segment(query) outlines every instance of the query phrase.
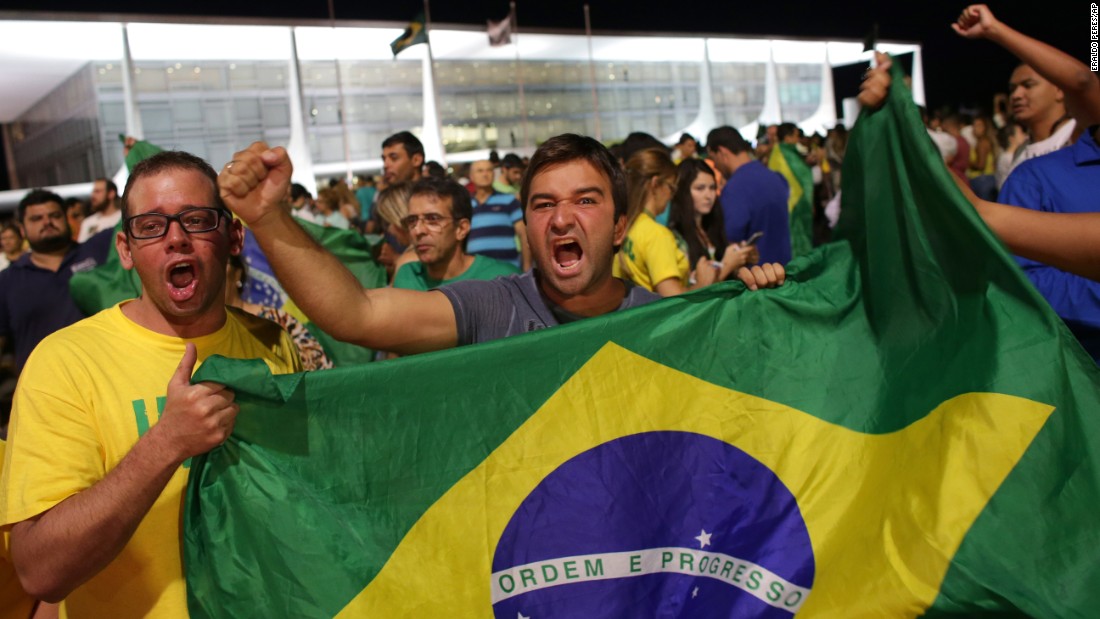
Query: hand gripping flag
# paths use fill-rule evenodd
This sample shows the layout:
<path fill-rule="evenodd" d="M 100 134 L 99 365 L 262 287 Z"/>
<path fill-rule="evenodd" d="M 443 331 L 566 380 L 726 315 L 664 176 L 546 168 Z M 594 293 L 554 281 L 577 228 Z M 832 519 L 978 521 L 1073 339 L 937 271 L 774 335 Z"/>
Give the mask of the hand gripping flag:
<path fill-rule="evenodd" d="M 401 36 L 390 43 L 392 53 L 395 58 L 403 50 L 414 45 L 429 42 L 424 13 L 419 13 L 415 19 L 410 22 Z"/>
<path fill-rule="evenodd" d="M 902 617 L 988 614 L 1087 618 L 1100 603 L 1094 515 L 1100 504 L 1100 413 L 1095 366 L 959 194 L 927 136 L 898 73 L 885 108 L 864 114 L 852 134 L 845 170 L 841 239 L 791 263 L 791 276 L 781 288 L 749 293 L 735 282 L 623 312 L 474 347 L 321 373 L 273 377 L 259 364 L 210 359 L 195 378 L 232 384 L 241 410 L 231 439 L 192 465 L 185 516 L 185 559 L 191 616 L 396 617 Z"/>

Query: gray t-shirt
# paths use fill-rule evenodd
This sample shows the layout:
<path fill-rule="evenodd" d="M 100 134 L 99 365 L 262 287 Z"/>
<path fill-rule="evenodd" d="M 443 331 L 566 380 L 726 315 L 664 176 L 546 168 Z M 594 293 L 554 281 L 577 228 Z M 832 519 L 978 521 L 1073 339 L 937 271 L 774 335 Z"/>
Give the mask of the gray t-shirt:
<path fill-rule="evenodd" d="M 451 302 L 455 312 L 459 345 L 484 342 L 558 325 L 561 321 L 555 315 L 539 290 L 534 270 L 522 274 L 502 277 L 487 281 L 461 281 L 438 288 Z M 658 300 L 660 296 L 641 288 L 628 284 L 628 291 L 617 311 L 643 305 Z"/>

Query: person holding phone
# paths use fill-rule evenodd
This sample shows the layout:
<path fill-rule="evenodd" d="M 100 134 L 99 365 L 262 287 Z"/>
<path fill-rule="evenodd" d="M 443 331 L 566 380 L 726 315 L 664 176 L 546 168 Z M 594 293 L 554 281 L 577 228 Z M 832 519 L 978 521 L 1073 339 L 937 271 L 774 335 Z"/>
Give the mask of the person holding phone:
<path fill-rule="evenodd" d="M 750 241 L 739 244 L 729 244 L 725 235 L 723 214 L 720 208 L 715 208 L 717 201 L 717 181 L 714 171 L 704 161 L 697 159 L 685 159 L 678 167 L 677 189 L 672 199 L 669 227 L 677 238 L 678 246 L 687 256 L 689 264 L 699 265 L 703 257 L 713 264 L 718 264 L 720 269 L 718 280 L 724 280 L 741 266 L 755 264 L 759 257 L 754 243 L 761 237 L 757 236 Z"/>
<path fill-rule="evenodd" d="M 723 260 L 719 261 L 707 254 L 701 255 L 691 264 L 672 231 L 657 223 L 656 218 L 663 213 L 678 187 L 677 171 L 668 154 L 661 149 L 654 148 L 637 152 L 627 162 L 625 167 L 628 193 L 628 234 L 613 265 L 613 274 L 665 297 L 677 295 L 715 283 L 747 263 L 751 251 L 726 250 Z M 700 193 L 714 195 L 715 191 L 711 186 L 702 188 Z M 712 196 L 710 208 L 714 208 Z"/>

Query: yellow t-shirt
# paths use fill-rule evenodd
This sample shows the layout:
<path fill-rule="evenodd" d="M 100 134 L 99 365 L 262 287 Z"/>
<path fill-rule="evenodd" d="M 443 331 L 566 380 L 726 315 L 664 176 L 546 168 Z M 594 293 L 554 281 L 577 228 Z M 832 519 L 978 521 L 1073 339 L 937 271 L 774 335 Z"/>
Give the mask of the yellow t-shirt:
<path fill-rule="evenodd" d="M 233 358 L 262 358 L 275 374 L 300 371 L 300 358 L 289 336 L 278 325 L 231 308 L 225 325 L 214 334 L 187 340 L 155 333 L 132 322 L 117 305 L 48 336 L 35 349 L 24 368 L 14 398 L 8 448 L 0 488 L 0 525 L 17 523 L 47 511 L 66 498 L 94 485 L 119 463 L 145 431 L 157 421 L 165 403 L 168 382 L 178 366 L 188 341 L 196 344 L 199 364 L 214 353 Z M 181 559 L 181 529 L 183 502 L 189 463 L 185 463 L 173 476 L 120 554 L 101 572 L 71 593 L 64 602 L 68 617 L 152 617 L 163 618 L 188 617 Z"/>
<path fill-rule="evenodd" d="M 613 276 L 628 279 L 650 291 L 654 291 L 657 283 L 671 278 L 677 278 L 686 287 L 690 268 L 687 258 L 679 248 L 672 232 L 667 228 L 656 222 L 649 213 L 643 212 L 637 218 L 629 231 L 621 249 L 613 264 Z M 627 271 L 624 275 L 624 263 Z"/>
<path fill-rule="evenodd" d="M 27 619 L 30 615 L 34 605 L 34 600 L 23 591 L 10 560 L 9 547 L 10 541 L 8 528 L 2 528 L 0 532 L 0 619 Z M 2 473 L 6 443 L 0 439 L 0 473 Z"/>

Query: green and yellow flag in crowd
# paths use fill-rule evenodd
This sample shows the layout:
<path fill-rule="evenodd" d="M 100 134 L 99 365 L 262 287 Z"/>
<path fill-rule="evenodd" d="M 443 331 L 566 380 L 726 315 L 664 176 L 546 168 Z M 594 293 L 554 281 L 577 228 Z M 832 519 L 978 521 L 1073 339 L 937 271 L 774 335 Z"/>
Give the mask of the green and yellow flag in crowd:
<path fill-rule="evenodd" d="M 798 257 L 808 253 L 813 249 L 813 205 L 814 189 L 812 171 L 802 158 L 795 146 L 791 144 L 779 143 L 770 152 L 767 165 L 771 169 L 781 174 L 786 180 L 790 190 L 788 199 L 791 239 L 791 257 Z"/>
<path fill-rule="evenodd" d="M 1001 616 L 1088 617 L 1100 606 L 1096 513 L 1100 505 L 1100 403 L 1097 368 L 957 191 L 897 73 L 887 106 L 862 118 L 852 133 L 845 167 L 841 239 L 793 262 L 785 286 L 748 294 L 740 283 L 727 283 L 644 307 L 473 347 L 318 373 L 272 377 L 261 363 L 210 359 L 195 378 L 230 383 L 241 409 L 232 438 L 192 464 L 185 514 L 185 560 L 191 617 L 712 617 Z"/>
<path fill-rule="evenodd" d="M 404 32 L 390 44 L 392 54 L 395 58 L 402 51 L 407 48 L 415 45 L 429 42 L 424 12 L 421 12 L 408 24 Z"/>

